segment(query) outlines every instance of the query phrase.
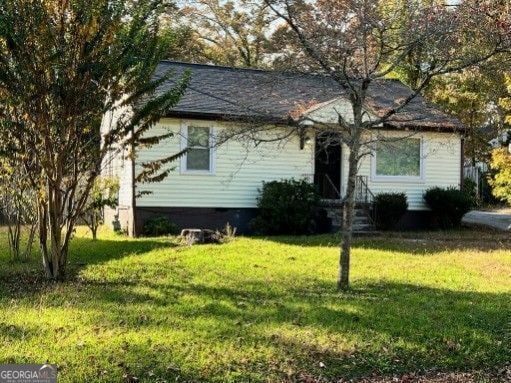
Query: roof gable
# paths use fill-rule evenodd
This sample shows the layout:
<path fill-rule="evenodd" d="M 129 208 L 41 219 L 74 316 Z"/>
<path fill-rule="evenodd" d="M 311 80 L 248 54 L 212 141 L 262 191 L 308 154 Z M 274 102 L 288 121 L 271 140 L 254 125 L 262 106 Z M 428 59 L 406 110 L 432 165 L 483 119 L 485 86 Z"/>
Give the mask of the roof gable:
<path fill-rule="evenodd" d="M 353 123 L 354 119 L 350 102 L 345 97 L 341 96 L 326 102 L 314 105 L 308 109 L 302 114 L 302 118 L 317 122 L 324 124 L 337 124 L 340 114 L 347 123 Z M 378 117 L 370 111 L 366 110 L 364 116 L 364 121 L 376 120 Z"/>

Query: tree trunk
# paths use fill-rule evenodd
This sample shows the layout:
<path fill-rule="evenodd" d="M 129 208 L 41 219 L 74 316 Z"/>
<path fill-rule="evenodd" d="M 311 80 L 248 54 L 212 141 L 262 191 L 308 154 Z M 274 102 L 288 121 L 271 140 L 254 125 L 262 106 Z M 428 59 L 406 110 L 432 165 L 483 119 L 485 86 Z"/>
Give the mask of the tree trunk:
<path fill-rule="evenodd" d="M 343 209 L 342 232 L 342 242 L 340 254 L 340 259 L 338 283 L 338 288 L 342 290 L 348 290 L 350 287 L 350 281 L 349 277 L 350 271 L 350 261 L 353 225 L 355 206 L 355 198 L 356 178 L 358 171 L 359 154 L 361 142 L 363 121 L 363 112 L 362 107 L 364 94 L 363 90 L 362 97 L 352 98 L 352 104 L 354 121 L 350 131 L 351 139 L 348 146 L 350 151 L 349 156 L 349 164 L 347 193 Z"/>
<path fill-rule="evenodd" d="M 63 201 L 63 197 L 61 189 L 57 183 L 50 185 L 49 181 L 46 191 L 48 195 L 38 201 L 39 219 L 39 241 L 43 259 L 43 264 L 46 276 L 50 279 L 62 279 L 65 275 L 65 271 L 67 263 L 68 249 L 68 241 L 62 238 L 67 238 L 64 232 L 64 226 L 69 230 L 73 230 L 74 226 L 70 221 L 72 218 L 68 217 L 64 217 Z"/>
<path fill-rule="evenodd" d="M 99 220 L 97 218 L 96 213 L 94 210 L 91 215 L 91 228 L 93 242 L 97 240 L 97 236 L 98 224 Z"/>
<path fill-rule="evenodd" d="M 340 262 L 338 284 L 339 289 L 344 290 L 349 289 L 350 258 L 354 216 L 355 206 L 355 198 L 356 178 L 358 167 L 358 149 L 353 147 L 350 151 L 349 160 L 349 166 L 347 192 L 345 203 L 343 205 L 342 234 L 342 241 L 340 257 Z"/>
<path fill-rule="evenodd" d="M 32 253 L 33 244 L 36 231 L 36 225 L 34 222 L 30 222 L 32 223 L 29 223 L 30 227 L 26 246 L 24 254 L 24 259 L 27 261 Z"/>

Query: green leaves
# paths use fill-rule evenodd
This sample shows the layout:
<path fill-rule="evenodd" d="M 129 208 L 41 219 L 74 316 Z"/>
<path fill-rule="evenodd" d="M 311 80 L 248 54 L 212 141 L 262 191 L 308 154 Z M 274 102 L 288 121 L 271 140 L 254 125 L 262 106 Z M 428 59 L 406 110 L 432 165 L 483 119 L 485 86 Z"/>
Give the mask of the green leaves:
<path fill-rule="evenodd" d="M 490 164 L 492 169 L 495 171 L 495 175 L 488 181 L 492 187 L 492 192 L 494 196 L 501 200 L 511 204 L 511 156 L 506 148 L 493 150 Z"/>
<path fill-rule="evenodd" d="M 0 0 L 0 150 L 12 168 L 26 168 L 31 186 L 39 197 L 39 210 L 45 212 L 40 228 L 48 228 L 48 235 L 41 234 L 42 251 L 53 264 L 65 265 L 68 245 L 76 220 L 86 208 L 113 205 L 112 194 L 98 193 L 96 179 L 101 172 L 107 155 L 128 145 L 131 150 L 140 145 L 148 146 L 164 139 L 165 135 L 150 137 L 148 130 L 178 102 L 186 87 L 189 73 L 176 80 L 173 73 L 161 73 L 159 79 L 153 80 L 154 71 L 168 48 L 169 41 L 162 38 L 160 32 L 161 16 L 173 2 L 165 0 L 72 0 L 65 2 L 57 0 Z M 161 170 L 160 176 L 168 174 L 169 169 L 162 169 L 165 159 L 152 167 Z M 161 85 L 172 79 L 176 84 L 160 92 Z M 51 274 L 57 278 L 58 270 L 54 267 Z M 96 213 L 93 220 L 95 225 L 99 218 Z M 9 153 L 21 153 L 17 157 Z"/>

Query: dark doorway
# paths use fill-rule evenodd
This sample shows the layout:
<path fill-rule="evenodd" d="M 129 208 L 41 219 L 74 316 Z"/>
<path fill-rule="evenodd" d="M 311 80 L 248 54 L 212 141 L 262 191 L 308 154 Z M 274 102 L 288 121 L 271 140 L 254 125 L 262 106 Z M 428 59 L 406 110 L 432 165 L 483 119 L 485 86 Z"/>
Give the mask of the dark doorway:
<path fill-rule="evenodd" d="M 315 167 L 314 182 L 317 187 L 322 198 L 329 199 L 340 199 L 341 169 L 341 145 L 338 139 L 336 139 L 334 134 L 317 134 L 315 142 Z"/>

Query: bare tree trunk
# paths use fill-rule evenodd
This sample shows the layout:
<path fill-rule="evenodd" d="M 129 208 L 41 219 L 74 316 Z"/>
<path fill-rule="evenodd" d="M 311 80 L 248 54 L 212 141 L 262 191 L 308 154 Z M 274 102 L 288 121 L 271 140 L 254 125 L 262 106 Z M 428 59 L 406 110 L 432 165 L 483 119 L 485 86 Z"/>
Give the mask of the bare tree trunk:
<path fill-rule="evenodd" d="M 38 210 L 39 237 L 39 242 L 41 254 L 42 256 L 43 266 L 45 273 L 48 278 L 51 278 L 52 272 L 51 274 L 52 269 L 51 260 L 49 252 L 47 246 L 48 225 L 47 220 L 47 207 L 46 203 L 44 199 L 38 198 L 37 206 Z"/>
<path fill-rule="evenodd" d="M 8 235 L 9 249 L 12 259 L 12 260 L 16 261 L 20 259 L 20 241 L 21 223 L 18 216 L 14 217 L 14 222 L 8 222 Z"/>
<path fill-rule="evenodd" d="M 356 177 L 358 169 L 358 148 L 353 148 L 350 150 L 349 161 L 349 168 L 348 175 L 347 194 L 345 202 L 343 205 L 342 236 L 342 241 L 340 257 L 340 262 L 338 282 L 339 289 L 343 290 L 347 290 L 350 286 L 349 282 L 350 264 L 351 247 L 353 227 L 353 222 L 355 207 L 355 199 Z"/>
<path fill-rule="evenodd" d="M 22 207 L 22 203 L 20 202 L 23 197 L 22 192 L 17 190 L 12 190 L 13 194 L 11 202 L 11 207 L 12 211 L 9 215 L 7 224 L 8 226 L 8 234 L 9 250 L 13 261 L 19 261 L 21 258 L 20 244 L 22 228 Z"/>
<path fill-rule="evenodd" d="M 36 231 L 36 225 L 33 221 L 30 225 L 30 227 L 28 236 L 27 243 L 24 254 L 23 256 L 25 260 L 28 260 L 32 252 L 33 244 Z"/>
<path fill-rule="evenodd" d="M 66 226 L 63 221 L 73 219 L 69 217 L 63 217 L 63 197 L 61 189 L 56 183 L 52 185 L 48 182 L 46 198 L 39 200 L 39 239 L 43 260 L 43 264 L 46 276 L 51 279 L 62 279 L 65 275 L 65 271 L 67 263 L 68 249 L 68 241 L 63 239 L 68 237 L 63 232 L 65 227 L 69 230 L 73 230 L 74 224 L 67 222 Z"/>
<path fill-rule="evenodd" d="M 349 277 L 350 271 L 350 262 L 353 225 L 355 206 L 355 198 L 356 178 L 358 171 L 359 154 L 360 150 L 360 144 L 362 133 L 362 121 L 363 123 L 362 110 L 363 98 L 352 99 L 353 115 L 354 121 L 351 130 L 351 139 L 348 146 L 350 150 L 349 157 L 349 164 L 347 193 L 343 209 L 342 236 L 342 242 L 340 254 L 340 259 L 338 283 L 338 288 L 342 290 L 348 290 L 350 286 L 350 281 Z M 361 96 L 364 97 L 364 89 Z"/>
<path fill-rule="evenodd" d="M 98 224 L 99 220 L 97 218 L 96 213 L 94 210 L 91 215 L 91 228 L 93 242 L 97 240 L 97 236 Z"/>

